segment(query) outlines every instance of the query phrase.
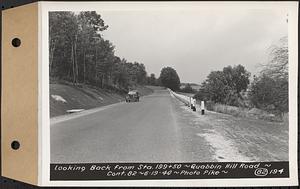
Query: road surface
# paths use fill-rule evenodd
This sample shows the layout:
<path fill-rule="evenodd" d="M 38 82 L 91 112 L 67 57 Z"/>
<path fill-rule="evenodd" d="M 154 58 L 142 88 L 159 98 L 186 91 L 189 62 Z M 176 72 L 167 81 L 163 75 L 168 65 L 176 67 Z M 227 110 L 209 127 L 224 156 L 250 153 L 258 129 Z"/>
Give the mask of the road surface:
<path fill-rule="evenodd" d="M 287 160 L 288 133 L 286 128 L 279 124 L 275 123 L 270 123 L 254 120 L 245 120 L 227 115 L 210 112 L 203 116 L 197 112 L 193 112 L 170 94 L 167 90 L 155 90 L 153 94 L 142 98 L 140 102 L 132 103 L 121 103 L 90 111 L 90 112 L 77 115 L 66 116 L 58 119 L 51 119 L 51 163 L 89 163 L 128 162 L 201 162 L 224 161 L 264 161 Z"/>

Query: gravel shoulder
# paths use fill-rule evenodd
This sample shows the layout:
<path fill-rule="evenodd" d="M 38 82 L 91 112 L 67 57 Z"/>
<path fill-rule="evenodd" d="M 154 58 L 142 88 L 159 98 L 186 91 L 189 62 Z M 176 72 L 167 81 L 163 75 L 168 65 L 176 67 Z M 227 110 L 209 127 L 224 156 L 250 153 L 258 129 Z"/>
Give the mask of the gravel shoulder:
<path fill-rule="evenodd" d="M 207 144 L 211 147 L 204 151 L 200 152 L 203 154 L 212 154 L 212 160 L 217 161 L 239 161 L 237 162 L 246 161 L 288 161 L 288 125 L 283 123 L 273 122 L 268 122 L 268 121 L 236 117 L 230 115 L 207 111 L 206 111 L 205 115 L 200 115 L 200 112 L 192 112 L 189 108 L 178 101 L 177 103 L 181 105 L 179 111 L 177 112 L 183 115 L 181 119 L 184 119 L 187 124 L 185 127 L 192 127 L 195 135 L 206 142 L 199 143 L 199 145 Z"/>

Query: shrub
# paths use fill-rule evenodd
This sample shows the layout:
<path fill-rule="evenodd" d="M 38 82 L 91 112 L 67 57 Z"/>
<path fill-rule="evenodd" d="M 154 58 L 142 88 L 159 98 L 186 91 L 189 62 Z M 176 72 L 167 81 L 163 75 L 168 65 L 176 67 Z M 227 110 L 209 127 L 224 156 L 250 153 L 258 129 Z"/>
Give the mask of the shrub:
<path fill-rule="evenodd" d="M 184 88 L 180 89 L 180 92 L 187 93 L 195 93 L 196 91 L 192 88 L 190 84 L 186 84 Z"/>
<path fill-rule="evenodd" d="M 253 82 L 250 87 L 250 89 L 249 96 L 251 101 L 254 105 L 256 107 L 273 113 L 277 115 L 279 115 L 285 112 L 288 112 L 288 82 L 286 79 L 282 79 L 278 78 L 276 79 L 269 77 L 264 74 L 260 77 L 255 77 Z"/>

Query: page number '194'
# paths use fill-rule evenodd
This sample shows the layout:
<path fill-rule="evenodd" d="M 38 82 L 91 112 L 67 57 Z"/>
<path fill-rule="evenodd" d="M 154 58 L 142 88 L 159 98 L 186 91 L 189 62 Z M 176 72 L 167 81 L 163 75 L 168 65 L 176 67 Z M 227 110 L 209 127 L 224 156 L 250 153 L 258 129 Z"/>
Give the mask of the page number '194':
<path fill-rule="evenodd" d="M 282 174 L 284 171 L 284 169 L 271 169 L 269 172 L 268 169 L 264 168 L 259 168 L 255 170 L 254 174 L 257 176 L 265 176 L 269 174 L 274 174 L 272 175 L 278 174 Z"/>

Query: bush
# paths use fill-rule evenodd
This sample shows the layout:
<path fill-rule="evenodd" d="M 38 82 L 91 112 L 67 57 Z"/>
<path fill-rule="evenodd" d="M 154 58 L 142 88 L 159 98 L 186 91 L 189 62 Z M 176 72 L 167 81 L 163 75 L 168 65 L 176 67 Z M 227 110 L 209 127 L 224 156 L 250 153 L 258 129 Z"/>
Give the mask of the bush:
<path fill-rule="evenodd" d="M 210 111 L 214 111 L 214 109 L 215 103 L 211 101 L 205 101 L 205 108 Z M 202 101 L 199 101 L 199 105 L 200 103 Z"/>
<path fill-rule="evenodd" d="M 195 97 L 199 100 L 209 100 L 218 103 L 225 104 L 233 106 L 239 106 L 243 99 L 240 93 L 246 90 L 248 86 L 249 82 L 250 73 L 246 70 L 244 66 L 238 65 L 233 67 L 231 66 L 224 67 L 222 71 L 213 71 L 208 75 L 206 80 L 202 83 L 200 88 Z"/>
<path fill-rule="evenodd" d="M 260 109 L 262 109 L 273 113 L 277 115 L 279 115 L 283 113 L 288 112 L 288 82 L 286 79 L 280 78 L 275 79 L 267 76 L 264 74 L 260 77 L 255 77 L 253 82 L 250 87 L 249 97 L 254 106 Z"/>
<path fill-rule="evenodd" d="M 196 93 L 196 91 L 192 88 L 190 84 L 186 84 L 184 88 L 180 89 L 180 92 L 187 93 Z"/>

